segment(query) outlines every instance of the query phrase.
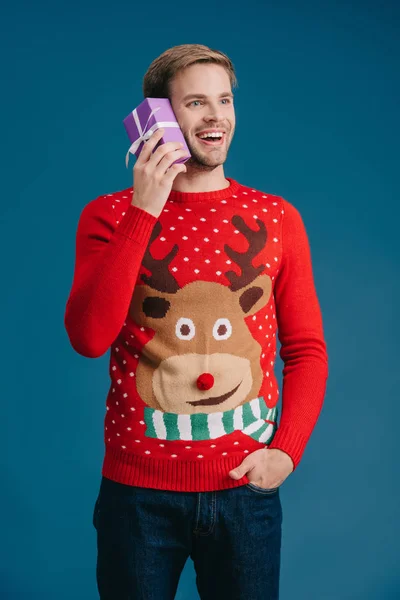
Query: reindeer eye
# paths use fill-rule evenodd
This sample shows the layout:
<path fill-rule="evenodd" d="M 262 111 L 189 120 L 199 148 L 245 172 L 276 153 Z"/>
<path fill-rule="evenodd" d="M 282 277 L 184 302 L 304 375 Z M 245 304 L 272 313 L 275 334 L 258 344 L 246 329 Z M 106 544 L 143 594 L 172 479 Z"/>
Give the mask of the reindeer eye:
<path fill-rule="evenodd" d="M 186 318 L 182 317 L 178 321 L 176 325 L 176 334 L 179 339 L 185 340 L 189 340 L 193 338 L 195 334 L 195 326 L 193 322 L 190 318 Z"/>
<path fill-rule="evenodd" d="M 219 318 L 215 323 L 213 327 L 213 335 L 216 340 L 223 340 L 227 339 L 231 336 L 232 332 L 232 326 L 228 318 Z"/>

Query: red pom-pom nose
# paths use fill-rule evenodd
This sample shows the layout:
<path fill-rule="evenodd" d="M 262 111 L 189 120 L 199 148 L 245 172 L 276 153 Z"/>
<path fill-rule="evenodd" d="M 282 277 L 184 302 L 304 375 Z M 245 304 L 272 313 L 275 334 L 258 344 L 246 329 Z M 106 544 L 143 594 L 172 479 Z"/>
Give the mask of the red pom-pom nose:
<path fill-rule="evenodd" d="M 197 387 L 201 390 L 207 390 L 211 388 L 213 386 L 214 382 L 214 378 L 212 374 L 208 373 L 203 373 L 198 377 L 197 382 Z"/>

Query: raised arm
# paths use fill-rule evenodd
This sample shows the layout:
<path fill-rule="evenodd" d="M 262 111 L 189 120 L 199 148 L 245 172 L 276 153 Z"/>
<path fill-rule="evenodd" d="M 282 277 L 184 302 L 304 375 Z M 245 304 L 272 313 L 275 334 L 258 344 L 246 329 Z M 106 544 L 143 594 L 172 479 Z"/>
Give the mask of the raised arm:
<path fill-rule="evenodd" d="M 86 357 L 95 358 L 105 353 L 118 335 L 125 321 L 143 256 L 154 225 L 158 218 L 131 203 L 118 227 L 116 222 L 110 198 L 104 195 L 92 201 L 84 207 L 79 220 L 76 237 L 76 247 L 75 266 L 72 286 L 66 306 L 64 322 L 71 344 L 78 353 Z"/>

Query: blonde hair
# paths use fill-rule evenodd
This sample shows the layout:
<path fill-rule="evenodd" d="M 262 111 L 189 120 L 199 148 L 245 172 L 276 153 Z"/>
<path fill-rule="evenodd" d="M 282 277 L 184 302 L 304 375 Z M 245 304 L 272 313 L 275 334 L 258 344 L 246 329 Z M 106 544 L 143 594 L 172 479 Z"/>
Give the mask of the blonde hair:
<path fill-rule="evenodd" d="M 144 97 L 165 98 L 170 98 L 170 85 L 171 81 L 177 73 L 196 63 L 211 63 L 221 65 L 226 71 L 229 76 L 232 89 L 238 86 L 235 70 L 232 62 L 227 55 L 220 51 L 212 49 L 204 45 L 196 44 L 185 44 L 178 45 L 166 50 L 151 63 L 143 79 L 143 93 Z"/>

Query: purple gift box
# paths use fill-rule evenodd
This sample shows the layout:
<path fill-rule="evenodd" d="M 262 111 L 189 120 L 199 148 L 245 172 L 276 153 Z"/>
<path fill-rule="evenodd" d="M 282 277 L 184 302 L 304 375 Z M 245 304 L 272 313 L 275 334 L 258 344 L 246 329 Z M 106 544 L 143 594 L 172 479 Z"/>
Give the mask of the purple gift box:
<path fill-rule="evenodd" d="M 123 121 L 126 130 L 131 144 L 126 156 L 126 165 L 128 168 L 129 158 L 129 153 L 135 154 L 138 157 L 143 147 L 144 143 L 157 129 L 164 128 L 165 132 L 159 142 L 154 148 L 153 152 L 162 144 L 166 142 L 180 142 L 184 144 L 182 150 L 187 150 L 187 155 L 177 159 L 174 163 L 185 163 L 191 156 L 190 152 L 182 132 L 178 124 L 170 102 L 168 98 L 145 98 L 143 102 L 136 107 Z"/>

